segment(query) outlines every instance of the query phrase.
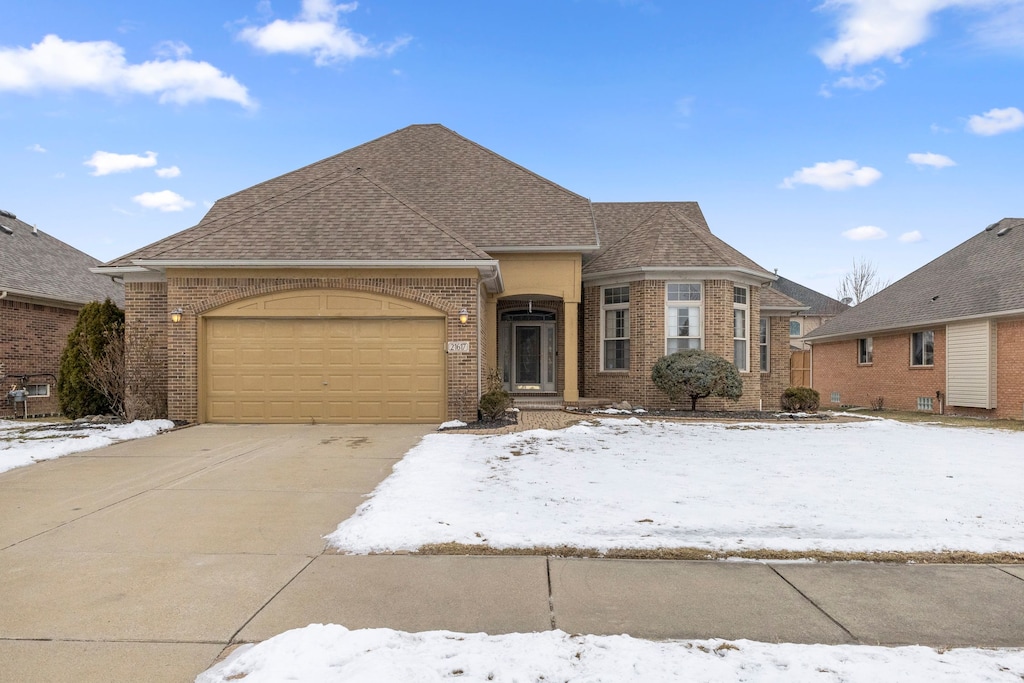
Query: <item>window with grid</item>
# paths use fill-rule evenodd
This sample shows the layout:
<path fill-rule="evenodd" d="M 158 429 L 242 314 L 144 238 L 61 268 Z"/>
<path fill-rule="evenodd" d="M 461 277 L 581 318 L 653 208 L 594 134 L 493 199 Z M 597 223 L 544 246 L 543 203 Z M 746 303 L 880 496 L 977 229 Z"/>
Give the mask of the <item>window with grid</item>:
<path fill-rule="evenodd" d="M 797 320 L 790 320 L 790 330 L 789 335 L 792 337 L 801 337 L 801 322 Z"/>
<path fill-rule="evenodd" d="M 873 338 L 862 338 L 858 340 L 858 364 L 871 364 L 873 361 Z"/>
<path fill-rule="evenodd" d="M 28 396 L 47 397 L 50 395 L 50 384 L 29 384 L 24 386 Z"/>
<path fill-rule="evenodd" d="M 762 317 L 759 322 L 759 340 L 760 362 L 760 372 L 769 372 L 769 327 L 767 318 Z"/>
<path fill-rule="evenodd" d="M 932 366 L 934 362 L 934 332 L 930 330 L 912 333 L 911 338 L 911 366 Z"/>
<path fill-rule="evenodd" d="M 748 371 L 748 344 L 749 336 L 748 313 L 748 291 L 746 287 L 734 287 L 733 317 L 734 321 L 734 362 L 738 370 L 742 372 Z"/>
<path fill-rule="evenodd" d="M 685 349 L 702 349 L 702 286 L 698 283 L 667 283 L 666 288 L 666 353 L 670 354 Z"/>
<path fill-rule="evenodd" d="M 604 370 L 625 370 L 629 368 L 629 338 L 630 334 L 629 319 L 629 285 L 624 286 L 606 287 L 602 289 L 602 351 L 603 357 L 602 366 Z"/>

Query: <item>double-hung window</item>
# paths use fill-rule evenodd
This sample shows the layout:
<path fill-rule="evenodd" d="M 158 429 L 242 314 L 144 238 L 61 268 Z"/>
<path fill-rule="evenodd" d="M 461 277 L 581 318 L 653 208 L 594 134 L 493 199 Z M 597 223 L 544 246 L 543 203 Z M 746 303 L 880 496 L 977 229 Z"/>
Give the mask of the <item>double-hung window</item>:
<path fill-rule="evenodd" d="M 629 306 L 629 285 L 606 287 L 602 289 L 602 351 L 603 355 L 602 366 L 603 370 L 627 370 L 629 366 L 630 323 Z"/>
<path fill-rule="evenodd" d="M 749 348 L 748 291 L 746 287 L 734 286 L 733 306 L 734 340 L 734 363 L 739 371 L 744 372 L 749 370 L 748 356 Z"/>
<path fill-rule="evenodd" d="M 701 349 L 702 323 L 702 286 L 698 283 L 667 283 L 666 288 L 666 353 L 670 354 L 685 349 Z"/>
<path fill-rule="evenodd" d="M 930 330 L 927 331 L 915 332 L 911 334 L 911 366 L 923 367 L 924 366 L 932 366 L 934 362 L 934 332 Z"/>
<path fill-rule="evenodd" d="M 862 338 L 858 340 L 858 364 L 865 365 L 872 364 L 873 360 L 873 338 Z"/>
<path fill-rule="evenodd" d="M 761 317 L 759 323 L 759 340 L 760 362 L 760 372 L 769 372 L 769 319 L 765 317 Z"/>

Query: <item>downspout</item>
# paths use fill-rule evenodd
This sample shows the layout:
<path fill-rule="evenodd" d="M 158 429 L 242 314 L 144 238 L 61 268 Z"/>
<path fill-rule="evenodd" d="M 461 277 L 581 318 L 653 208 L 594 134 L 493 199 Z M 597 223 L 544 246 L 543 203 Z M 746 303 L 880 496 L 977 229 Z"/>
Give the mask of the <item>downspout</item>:
<path fill-rule="evenodd" d="M 8 291 L 4 290 L 5 291 L 0 292 L 0 299 L 3 299 L 7 297 L 8 295 Z"/>
<path fill-rule="evenodd" d="M 482 355 L 484 351 L 481 344 L 482 318 L 482 291 L 484 285 L 482 282 L 478 284 L 477 298 L 476 333 L 477 355 L 477 401 L 479 402 L 482 392 L 482 380 L 481 375 L 483 363 Z"/>

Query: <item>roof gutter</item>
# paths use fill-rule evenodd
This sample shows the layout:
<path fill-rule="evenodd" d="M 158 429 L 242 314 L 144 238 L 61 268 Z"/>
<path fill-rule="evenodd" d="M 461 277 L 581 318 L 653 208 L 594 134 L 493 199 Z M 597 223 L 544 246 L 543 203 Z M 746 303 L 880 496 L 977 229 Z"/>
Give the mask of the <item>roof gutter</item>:
<path fill-rule="evenodd" d="M 667 267 L 643 266 L 589 274 L 584 274 L 582 278 L 585 281 L 642 273 L 740 273 L 757 279 L 765 284 L 776 280 L 778 276 L 766 271 L 755 270 L 750 268 L 729 266 Z"/>
<path fill-rule="evenodd" d="M 500 292 L 504 290 L 498 259 L 469 259 L 463 260 L 449 259 L 427 260 L 400 259 L 392 260 L 267 260 L 245 259 L 221 260 L 189 259 L 136 259 L 131 266 L 101 266 L 89 269 L 93 272 L 111 276 L 152 272 L 165 272 L 169 268 L 238 268 L 261 269 L 300 268 L 402 268 L 410 269 L 447 268 L 475 268 L 489 291 Z"/>
<path fill-rule="evenodd" d="M 46 305 L 56 305 L 58 306 L 80 308 L 96 299 L 76 300 L 48 296 L 44 294 L 17 290 L 8 289 L 0 292 L 0 299 L 4 299 L 10 296 L 17 298 L 27 299 L 31 302 L 37 302 Z"/>

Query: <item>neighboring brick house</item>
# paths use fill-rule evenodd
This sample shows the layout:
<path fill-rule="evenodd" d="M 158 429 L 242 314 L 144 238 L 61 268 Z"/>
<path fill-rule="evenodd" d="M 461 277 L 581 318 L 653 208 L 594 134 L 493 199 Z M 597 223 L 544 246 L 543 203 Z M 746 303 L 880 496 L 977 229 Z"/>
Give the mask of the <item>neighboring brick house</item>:
<path fill-rule="evenodd" d="M 790 344 L 793 350 L 807 350 L 811 347 L 803 340 L 805 336 L 846 309 L 850 306 L 786 278 L 778 276 L 776 281 L 771 284 L 772 288 L 803 304 L 806 308 L 790 318 L 789 329 Z"/>
<path fill-rule="evenodd" d="M 975 236 L 810 333 L 807 340 L 812 346 L 812 384 L 821 394 L 822 404 L 870 406 L 880 400 L 885 408 L 1016 418 L 1024 418 L 1024 218 L 1007 218 L 987 227 Z"/>
<path fill-rule="evenodd" d="M 17 415 L 22 416 L 26 407 L 29 416 L 45 416 L 58 414 L 56 387 L 60 356 L 77 319 L 78 312 L 86 303 L 109 298 L 120 306 L 124 305 L 123 287 L 105 276 L 89 272 L 99 261 L 21 220 L 8 211 L 0 211 L 0 417 L 8 418 L 15 415 L 13 402 L 8 399 L 11 388 L 27 390 L 27 402 L 18 405 Z"/>
<path fill-rule="evenodd" d="M 414 125 L 217 201 L 198 225 L 108 263 L 97 271 L 125 278 L 126 322 L 131 338 L 155 341 L 167 370 L 169 418 L 207 422 L 432 422 L 450 419 L 472 420 L 488 369 L 496 369 L 513 394 L 575 404 L 587 396 L 654 406 L 666 403 L 648 379 L 652 364 L 667 351 L 692 346 L 710 349 L 741 365 L 746 393 L 736 407 L 777 406 L 788 375 L 788 318 L 800 305 L 776 292 L 767 306 L 760 292 L 775 276 L 712 235 L 696 203 L 593 203 L 439 125 Z M 129 356 L 129 373 L 148 372 Z"/>

